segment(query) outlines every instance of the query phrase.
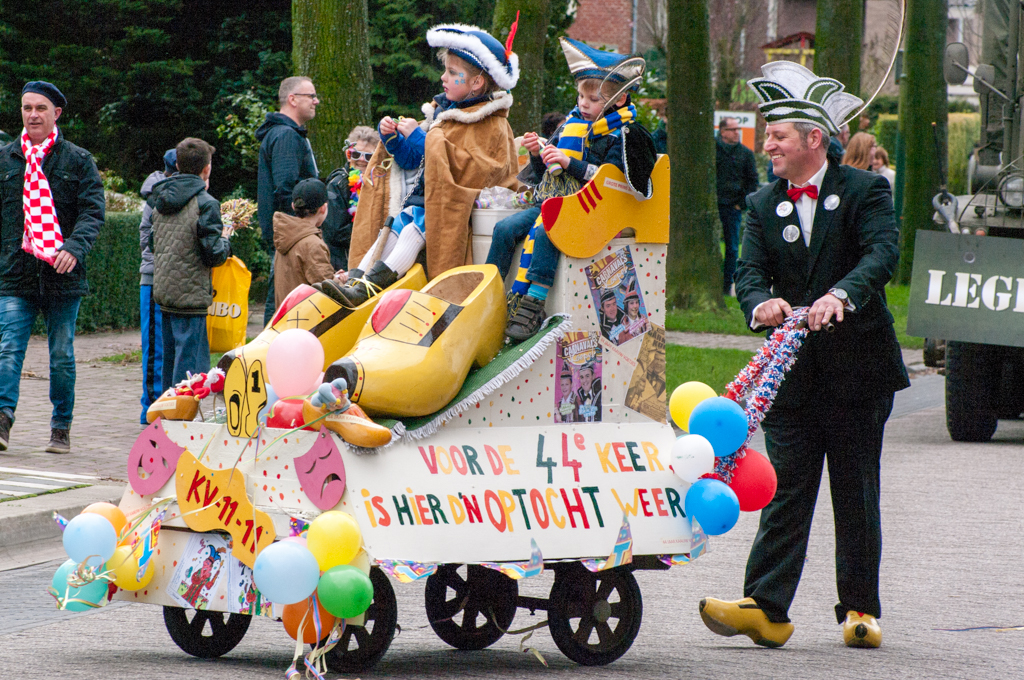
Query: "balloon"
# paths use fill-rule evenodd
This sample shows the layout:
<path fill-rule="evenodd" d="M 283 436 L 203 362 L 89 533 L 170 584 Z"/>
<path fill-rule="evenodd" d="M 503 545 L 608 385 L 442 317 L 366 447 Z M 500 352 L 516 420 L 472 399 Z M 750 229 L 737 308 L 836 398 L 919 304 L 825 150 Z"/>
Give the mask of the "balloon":
<path fill-rule="evenodd" d="M 373 595 L 373 586 L 368 576 L 354 566 L 342 565 L 330 569 L 321 576 L 317 588 L 318 597 L 326 610 L 339 618 L 352 618 L 365 612 L 371 603 Z"/>
<path fill-rule="evenodd" d="M 268 382 L 266 385 L 266 403 L 262 409 L 258 412 L 257 421 L 261 423 L 266 424 L 268 417 L 279 397 L 274 391 L 272 386 Z"/>
<path fill-rule="evenodd" d="M 96 514 L 104 517 L 110 522 L 119 537 L 122 533 L 127 524 L 127 518 L 120 508 L 110 503 L 102 502 L 98 502 L 85 507 L 81 512 Z"/>
<path fill-rule="evenodd" d="M 288 605 L 306 600 L 316 589 L 321 573 L 315 557 L 306 547 L 297 543 L 280 541 L 265 548 L 256 558 L 253 570 L 253 578 L 256 586 L 267 599 L 275 603 Z"/>
<path fill-rule="evenodd" d="M 63 532 L 63 545 L 69 557 L 77 563 L 81 563 L 88 558 L 87 566 L 100 567 L 112 557 L 117 546 L 117 533 L 109 520 L 102 516 L 94 513 L 83 513 L 71 519 Z"/>
<path fill-rule="evenodd" d="M 317 604 L 320 621 L 320 635 L 318 640 L 311 603 L 317 599 L 315 595 L 300 602 L 283 606 L 282 621 L 286 631 L 292 639 L 297 639 L 299 626 L 303 624 L 302 635 L 302 641 L 307 644 L 314 645 L 327 637 L 334 625 L 336 617 L 329 613 L 318 600 Z M 305 624 L 302 623 L 305 616 Z"/>
<path fill-rule="evenodd" d="M 746 442 L 748 423 L 744 409 L 737 403 L 725 397 L 714 397 L 703 401 L 694 408 L 690 416 L 688 431 L 692 434 L 698 434 L 706 438 L 711 444 L 717 457 L 721 457 L 733 454 Z"/>
<path fill-rule="evenodd" d="M 774 497 L 777 487 L 777 477 L 773 466 L 767 457 L 752 449 L 746 448 L 744 458 L 736 458 L 736 467 L 733 473 L 732 481 L 729 485 L 737 495 L 740 509 L 746 512 L 756 511 L 765 507 Z"/>
<path fill-rule="evenodd" d="M 305 396 L 312 392 L 316 387 L 324 367 L 325 356 L 323 347 L 318 339 L 309 331 L 292 327 L 280 333 L 272 342 L 267 351 L 267 375 L 275 393 L 281 398 L 288 397 Z"/>
<path fill-rule="evenodd" d="M 105 570 L 112 571 L 115 585 L 126 591 L 136 591 L 146 587 L 152 579 L 155 572 L 154 561 L 150 560 L 143 575 L 141 580 L 137 578 L 139 569 L 139 552 L 132 552 L 131 546 L 121 546 L 116 549 L 112 558 L 106 563 Z"/>
<path fill-rule="evenodd" d="M 267 426 L 277 428 L 290 429 L 302 426 L 305 422 L 302 412 L 303 402 L 302 398 L 287 398 L 276 401 L 267 418 Z"/>
<path fill-rule="evenodd" d="M 670 415 L 678 427 L 688 431 L 690 416 L 695 406 L 706 399 L 718 396 L 710 386 L 697 381 L 690 381 L 677 386 L 670 397 L 669 406 Z"/>
<path fill-rule="evenodd" d="M 327 571 L 336 566 L 348 564 L 360 550 L 362 540 L 359 526 L 351 515 L 338 511 L 328 511 L 320 515 L 311 522 L 307 534 L 307 545 L 310 552 L 315 556 L 321 571 Z"/>
<path fill-rule="evenodd" d="M 686 515 L 698 522 L 707 535 L 718 535 L 726 533 L 736 524 L 740 511 L 739 502 L 735 493 L 728 485 L 716 479 L 701 479 L 691 485 L 686 495 L 684 505 Z"/>
<path fill-rule="evenodd" d="M 715 466 L 715 453 L 713 447 L 707 439 L 700 435 L 691 434 L 679 437 L 673 445 L 671 452 L 672 467 L 676 475 L 685 481 L 692 484 L 697 481 L 700 477 L 713 471 Z"/>
<path fill-rule="evenodd" d="M 97 605 L 103 600 L 109 589 L 108 582 L 102 579 L 98 579 L 80 588 L 73 588 L 68 585 L 68 576 L 74 572 L 78 565 L 74 560 L 69 559 L 60 566 L 54 575 L 51 582 L 51 593 L 63 601 L 66 595 L 68 600 L 74 599 L 86 601 L 85 602 L 64 602 L 64 609 L 75 612 L 87 611 L 94 608 L 85 603 L 86 602 Z"/>

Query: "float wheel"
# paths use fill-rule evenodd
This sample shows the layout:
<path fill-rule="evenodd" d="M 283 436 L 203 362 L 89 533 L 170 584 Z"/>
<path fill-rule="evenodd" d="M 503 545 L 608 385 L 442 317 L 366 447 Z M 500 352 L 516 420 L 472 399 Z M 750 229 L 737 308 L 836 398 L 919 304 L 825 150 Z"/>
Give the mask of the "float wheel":
<path fill-rule="evenodd" d="M 366 612 L 364 626 L 346 626 L 337 645 L 325 655 L 327 666 L 332 672 L 349 673 L 366 671 L 374 666 L 388 649 L 394 637 L 397 627 L 397 602 L 394 590 L 387 575 L 378 567 L 374 566 L 369 573 L 373 589 L 373 598 Z"/>
<path fill-rule="evenodd" d="M 578 563 L 558 569 L 549 597 L 548 619 L 551 635 L 559 650 L 570 659 L 582 665 L 595 666 L 608 664 L 620 657 L 628 651 L 639 632 L 642 618 L 642 599 L 639 587 L 632 573 L 627 569 L 619 568 L 593 573 Z"/>
<path fill-rule="evenodd" d="M 165 606 L 163 610 L 165 625 L 170 636 L 177 646 L 190 655 L 201 658 L 217 658 L 229 652 L 244 638 L 251 622 L 251 615 Z"/>
<path fill-rule="evenodd" d="M 497 642 L 509 628 L 516 614 L 518 594 L 518 583 L 501 573 L 483 566 L 447 564 L 440 566 L 436 572 L 427 578 L 425 592 L 426 611 L 430 625 L 441 640 L 460 650 L 481 650 Z"/>

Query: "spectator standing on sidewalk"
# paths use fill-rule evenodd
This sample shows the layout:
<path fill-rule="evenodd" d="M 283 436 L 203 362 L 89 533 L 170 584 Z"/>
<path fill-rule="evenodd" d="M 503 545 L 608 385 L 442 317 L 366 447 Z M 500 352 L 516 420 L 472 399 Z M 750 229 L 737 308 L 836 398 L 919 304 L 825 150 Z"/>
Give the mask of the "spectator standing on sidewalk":
<path fill-rule="evenodd" d="M 21 111 L 24 128 L 18 138 L 0 149 L 0 194 L 2 201 L 0 236 L 4 245 L 0 252 L 0 450 L 6 450 L 18 400 L 22 367 L 33 323 L 41 312 L 46 323 L 49 347 L 50 399 L 53 406 L 48 452 L 69 453 L 75 390 L 74 334 L 81 297 L 88 293 L 85 259 L 97 237 L 105 215 L 104 187 L 91 154 L 66 140 L 56 124 L 68 102 L 57 87 L 45 81 L 31 81 L 22 88 Z"/>
<path fill-rule="evenodd" d="M 753 152 L 740 142 L 741 129 L 737 118 L 726 117 L 721 119 L 719 125 L 719 135 L 716 142 L 717 195 L 719 213 L 723 229 L 725 248 L 723 267 L 723 294 L 730 295 L 738 257 L 741 219 L 746 205 L 746 197 L 758 189 L 757 170 Z"/>
<path fill-rule="evenodd" d="M 268 113 L 264 122 L 255 134 L 260 143 L 257 192 L 258 220 L 266 247 L 272 262 L 274 258 L 274 238 L 273 215 L 278 212 L 294 215 L 291 204 L 294 185 L 302 179 L 318 177 L 318 170 L 304 125 L 314 118 L 319 100 L 312 82 L 308 77 L 294 76 L 283 80 L 279 88 L 279 112 Z M 272 265 L 268 285 L 268 291 L 265 309 L 264 325 L 268 324 L 275 310 L 274 270 Z"/>
<path fill-rule="evenodd" d="M 140 230 L 141 261 L 140 270 L 140 304 L 143 389 L 141 400 L 142 409 L 140 419 L 142 425 L 148 425 L 146 416 L 149 406 L 162 394 L 162 323 L 160 309 L 152 297 L 153 271 L 153 254 L 149 244 L 152 225 L 152 207 L 146 203 L 143 208 Z M 140 194 L 144 200 L 148 199 L 155 184 L 176 173 L 176 149 L 169 149 L 163 157 L 164 168 L 153 172 L 144 181 Z"/>

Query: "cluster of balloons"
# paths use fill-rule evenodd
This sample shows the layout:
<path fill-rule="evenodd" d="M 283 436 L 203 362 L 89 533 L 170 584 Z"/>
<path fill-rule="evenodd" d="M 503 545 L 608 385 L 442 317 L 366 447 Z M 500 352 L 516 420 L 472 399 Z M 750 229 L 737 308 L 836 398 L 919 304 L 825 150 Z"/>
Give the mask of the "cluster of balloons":
<path fill-rule="evenodd" d="M 143 546 L 137 531 L 128 532 L 127 518 L 119 508 L 109 503 L 101 502 L 86 507 L 80 514 L 69 521 L 63 531 L 63 545 L 70 559 L 58 568 L 51 582 L 53 590 L 64 603 L 64 608 L 70 611 L 84 611 L 100 604 L 109 591 L 109 582 L 123 590 L 136 591 L 145 588 L 154 576 L 154 565 L 151 559 L 140 579 L 139 574 Z M 70 587 L 68 580 L 83 563 L 95 573 L 106 575 L 79 587 Z"/>
<path fill-rule="evenodd" d="M 292 427 L 291 421 L 295 419 L 295 425 L 302 424 L 301 401 L 322 383 L 325 355 L 323 347 L 315 335 L 308 330 L 293 328 L 281 332 L 271 343 L 266 355 L 267 389 L 267 403 L 257 416 L 258 421 L 282 427 Z M 268 418 L 277 421 L 268 423 Z"/>
<path fill-rule="evenodd" d="M 362 540 L 358 525 L 351 515 L 338 511 L 327 511 L 313 520 L 304 536 L 289 537 L 274 543 L 257 556 L 253 572 L 255 585 L 269 601 L 284 605 L 283 620 L 286 630 L 293 639 L 298 639 L 300 624 L 315 602 L 319 609 L 322 635 L 334 625 L 335 620 L 355 617 L 366 611 L 372 601 L 373 586 L 365 571 L 352 563 L 359 561 Z M 319 642 L 311 617 L 306 617 L 307 625 L 302 629 L 303 642 L 314 644 Z"/>
<path fill-rule="evenodd" d="M 743 408 L 733 400 L 719 396 L 706 384 L 694 381 L 679 385 L 670 396 L 669 411 L 676 425 L 688 433 L 678 438 L 673 447 L 671 456 L 673 469 L 677 476 L 691 484 L 683 506 L 687 516 L 696 520 L 708 535 L 720 535 L 730 530 L 737 522 L 740 511 L 756 511 L 766 506 L 774 496 L 777 484 L 774 468 L 765 456 L 749 448 L 744 448 L 745 456 L 736 460 L 736 466 L 731 482 L 727 484 L 714 476 L 716 459 L 736 453 L 743 447 L 747 439 L 748 421 Z"/>

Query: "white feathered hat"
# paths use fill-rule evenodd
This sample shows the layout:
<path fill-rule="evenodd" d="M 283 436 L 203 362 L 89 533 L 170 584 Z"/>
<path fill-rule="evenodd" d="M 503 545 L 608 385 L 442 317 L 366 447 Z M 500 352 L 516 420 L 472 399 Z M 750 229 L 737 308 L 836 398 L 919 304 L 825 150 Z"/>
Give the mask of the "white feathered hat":
<path fill-rule="evenodd" d="M 761 66 L 764 77 L 750 80 L 748 84 L 762 101 L 758 108 L 768 124 L 787 122 L 806 122 L 816 125 L 830 135 L 837 135 L 840 127 L 850 113 L 863 104 L 863 99 L 843 91 L 846 87 L 840 82 L 831 78 L 819 78 L 810 70 L 796 63 L 787 61 L 776 61 Z"/>
<path fill-rule="evenodd" d="M 517 20 L 512 24 L 507 41 L 504 46 L 495 38 L 479 27 L 461 24 L 442 24 L 429 29 L 426 36 L 428 44 L 433 47 L 446 49 L 467 62 L 488 73 L 498 86 L 506 90 L 511 90 L 516 84 L 520 75 L 518 55 L 512 51 L 512 45 L 518 24 L 518 12 Z"/>

